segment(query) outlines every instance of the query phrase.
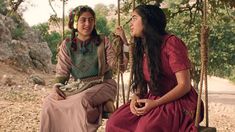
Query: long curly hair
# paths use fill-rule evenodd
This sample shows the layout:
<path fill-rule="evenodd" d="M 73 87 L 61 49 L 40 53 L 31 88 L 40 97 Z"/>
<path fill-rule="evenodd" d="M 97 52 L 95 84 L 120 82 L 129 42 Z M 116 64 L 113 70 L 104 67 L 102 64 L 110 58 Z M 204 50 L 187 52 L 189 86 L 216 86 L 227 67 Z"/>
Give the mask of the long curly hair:
<path fill-rule="evenodd" d="M 133 66 L 134 78 L 132 90 L 135 92 L 139 89 L 139 96 L 142 97 L 146 95 L 148 91 L 147 84 L 147 83 L 144 78 L 143 69 L 143 58 L 144 52 L 147 57 L 147 59 L 150 75 L 150 82 L 149 87 L 151 92 L 156 95 L 160 95 L 161 93 L 161 87 L 160 89 L 159 84 L 157 81 L 161 76 L 161 48 L 163 41 L 163 36 L 167 34 L 166 29 L 165 31 L 166 25 L 166 17 L 163 11 L 158 6 L 154 5 L 139 5 L 133 10 L 142 18 L 143 30 L 142 32 L 143 36 L 142 38 L 138 37 L 134 37 L 134 41 L 135 45 L 133 57 L 134 58 L 133 62 Z"/>
<path fill-rule="evenodd" d="M 81 5 L 83 6 L 79 6 L 73 9 L 69 14 L 69 18 L 68 27 L 72 30 L 71 35 L 71 39 L 72 45 L 71 43 L 71 48 L 76 51 L 77 49 L 77 40 L 76 38 L 78 30 L 77 29 L 77 23 L 79 18 L 84 12 L 88 12 L 92 14 L 91 15 L 96 19 L 96 17 L 95 13 L 93 9 L 86 5 Z M 96 45 L 98 46 L 100 44 L 101 40 L 100 35 L 99 36 L 96 30 L 95 25 L 91 33 L 91 35 L 92 40 L 94 40 Z"/>

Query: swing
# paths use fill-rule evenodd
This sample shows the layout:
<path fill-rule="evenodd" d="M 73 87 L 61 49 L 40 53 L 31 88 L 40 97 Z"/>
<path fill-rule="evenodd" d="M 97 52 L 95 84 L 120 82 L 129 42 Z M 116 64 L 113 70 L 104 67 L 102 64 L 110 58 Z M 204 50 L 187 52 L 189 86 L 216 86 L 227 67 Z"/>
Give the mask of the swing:
<path fill-rule="evenodd" d="M 201 39 L 200 43 L 201 45 L 200 49 L 201 59 L 201 68 L 200 83 L 200 87 L 198 93 L 197 111 L 196 112 L 195 126 L 197 127 L 200 132 L 216 132 L 216 128 L 214 127 L 209 127 L 208 109 L 208 94 L 207 79 L 207 75 L 208 57 L 208 47 L 207 42 L 209 34 L 209 28 L 207 25 L 207 5 L 208 1 L 206 0 L 204 0 L 203 5 L 203 23 L 201 29 Z M 201 104 L 201 98 L 203 83 L 205 84 L 205 108 L 206 122 L 206 126 L 199 126 L 199 119 Z"/>
<path fill-rule="evenodd" d="M 116 101 L 116 108 L 118 108 L 119 104 L 119 93 L 120 77 L 121 79 L 122 92 L 123 98 L 123 103 L 125 104 L 126 101 L 125 100 L 124 82 L 123 79 L 123 73 L 120 72 L 120 65 L 123 64 L 123 55 L 122 57 L 123 51 L 123 44 L 121 38 L 117 36 L 114 36 L 114 38 L 112 42 L 114 43 L 114 47 L 116 52 L 117 60 L 117 68 L 116 66 L 117 72 L 117 89 L 118 91 Z M 64 27 L 65 17 L 64 13 L 65 7 L 65 0 L 63 0 L 63 14 L 62 19 L 63 23 L 62 34 L 62 40 L 64 40 Z M 104 108 L 102 114 L 102 118 L 107 119 L 113 113 L 111 113 L 104 111 L 105 107 L 102 108 Z M 120 0 L 117 0 L 118 4 L 118 26 L 120 26 Z M 110 105 L 108 106 L 112 106 L 112 105 L 110 101 L 106 101 L 103 106 Z M 49 0 L 49 3 L 56 16 L 56 13 L 53 7 L 52 8 L 51 0 Z"/>
<path fill-rule="evenodd" d="M 201 30 L 201 54 L 201 69 L 200 84 L 200 88 L 198 94 L 198 99 L 196 115 L 195 121 L 195 125 L 198 129 L 201 132 L 216 132 L 216 128 L 214 127 L 209 127 L 208 122 L 209 122 L 208 113 L 208 102 L 207 77 L 207 63 L 208 57 L 207 48 L 208 50 L 207 44 L 209 29 L 206 22 L 207 21 L 206 17 L 207 9 L 207 5 L 208 1 L 206 0 L 204 0 L 203 5 L 203 24 Z M 206 114 L 205 112 L 206 118 L 206 126 L 199 126 L 199 120 L 201 104 L 201 97 L 203 82 L 205 83 L 205 106 Z M 129 99 L 131 84 L 133 77 L 133 73 L 132 69 L 133 63 L 133 58 L 132 54 L 133 50 L 133 44 L 132 42 L 129 46 L 129 54 L 130 72 L 130 76 L 128 86 L 127 100 Z M 133 0 L 133 10 L 135 7 L 135 0 Z"/>
<path fill-rule="evenodd" d="M 123 102 L 124 104 L 129 100 L 130 88 L 132 78 L 129 79 L 128 88 L 128 92 L 126 100 L 125 97 L 124 83 L 123 78 L 123 73 L 120 72 L 120 65 L 124 62 L 120 61 L 123 60 L 122 56 L 121 56 L 123 53 L 123 46 L 119 46 L 122 45 L 123 45 L 120 37 L 114 36 L 114 39 L 113 39 L 115 50 L 117 51 L 116 54 L 118 59 L 117 60 L 118 64 L 116 70 L 117 68 L 117 90 L 118 90 L 116 102 L 116 108 L 118 108 L 119 104 L 119 91 L 120 77 L 121 79 L 122 92 L 123 98 Z M 62 21 L 62 40 L 64 40 L 65 36 L 65 27 L 64 29 L 65 23 L 65 0 L 63 0 Z M 132 50 L 129 51 L 130 64 L 131 70 L 130 76 L 131 78 L 132 76 L 132 61 L 133 59 L 132 54 Z M 118 8 L 118 26 L 120 26 L 120 0 L 117 0 Z M 49 0 L 49 4 L 55 14 L 55 15 L 52 16 L 55 16 L 56 18 L 57 14 L 54 9 L 52 5 L 51 0 Z M 133 0 L 133 10 L 135 6 L 135 0 Z M 130 50 L 131 49 L 133 49 L 133 45 L 129 45 Z M 106 117 L 110 114 L 108 113 L 107 113 L 105 117 Z M 57 25 L 59 25 L 58 22 Z M 57 47 L 59 47 L 58 45 Z"/>
<path fill-rule="evenodd" d="M 125 96 L 124 82 L 123 78 L 123 74 L 120 70 L 120 67 L 123 63 L 123 43 L 120 37 L 115 35 L 113 35 L 113 39 L 112 42 L 114 49 L 117 60 L 116 59 L 117 65 L 116 69 L 117 73 L 117 88 L 116 105 L 116 110 L 119 106 L 119 100 L 120 102 L 119 98 L 120 92 L 119 94 L 120 88 L 120 78 L 121 80 L 121 86 L 122 90 L 123 104 L 125 104 L 126 103 Z M 118 4 L 117 2 L 118 8 L 118 26 L 120 26 L 120 0 L 117 0 Z M 107 113 L 103 112 L 103 115 L 102 115 L 104 119 L 110 118 L 108 117 L 113 113 Z"/>
<path fill-rule="evenodd" d="M 130 70 L 130 74 L 128 82 L 127 96 L 125 99 L 125 92 L 123 78 L 123 73 L 120 72 L 120 65 L 124 63 L 122 62 L 123 58 L 122 57 L 123 53 L 123 44 L 121 38 L 118 36 L 116 36 L 113 41 L 113 43 L 115 46 L 117 52 L 116 54 L 118 58 L 117 75 L 118 73 L 117 88 L 118 92 L 116 102 L 116 108 L 118 108 L 119 104 L 119 88 L 120 76 L 121 78 L 122 93 L 123 99 L 123 104 L 124 104 L 129 101 L 130 90 L 132 82 L 133 76 L 133 68 L 132 70 L 133 64 L 133 52 L 134 44 L 132 41 L 129 45 L 128 43 L 129 51 L 129 56 Z M 120 26 L 120 0 L 116 0 L 118 1 L 118 26 Z M 132 0 L 132 8 L 134 11 L 135 5 L 135 0 Z M 128 20 L 127 24 L 129 22 Z M 130 39 L 133 40 L 133 38 Z"/>
<path fill-rule="evenodd" d="M 207 0 L 204 0 L 203 7 L 203 24 L 201 30 L 201 63 L 202 61 L 201 68 L 200 87 L 198 97 L 197 111 L 196 114 L 195 125 L 198 129 L 199 131 L 204 132 L 215 132 L 216 128 L 208 126 L 208 102 L 207 83 L 207 57 L 208 59 L 207 52 L 207 47 L 206 43 L 208 38 L 208 33 L 209 29 L 206 25 L 206 8 Z M 128 81 L 128 85 L 127 98 L 125 98 L 125 94 L 123 78 L 123 73 L 120 72 L 120 66 L 123 62 L 122 63 L 123 57 L 122 59 L 123 49 L 123 44 L 121 38 L 117 36 L 114 36 L 113 42 L 116 50 L 117 60 L 118 64 L 116 70 L 117 68 L 117 89 L 118 91 L 116 101 L 116 108 L 120 107 L 119 106 L 119 96 L 120 86 L 119 88 L 120 82 L 120 78 L 121 80 L 122 91 L 123 99 L 123 104 L 125 104 L 129 99 L 131 85 L 133 77 L 133 73 L 132 69 L 133 65 L 133 48 L 134 46 L 132 42 L 128 45 L 129 47 L 129 53 L 130 73 L 130 77 Z M 203 82 L 205 83 L 205 106 L 206 114 L 205 112 L 206 118 L 206 126 L 199 126 L 199 119 L 201 104 L 201 100 L 200 102 L 201 97 Z M 118 26 L 120 26 L 120 0 L 117 0 L 118 4 Z M 109 117 L 112 113 L 108 113 L 104 111 L 103 110 L 102 117 L 104 119 L 108 119 Z M 63 2 L 63 38 L 64 36 L 64 0 Z M 133 10 L 135 7 L 135 0 L 133 0 Z"/>

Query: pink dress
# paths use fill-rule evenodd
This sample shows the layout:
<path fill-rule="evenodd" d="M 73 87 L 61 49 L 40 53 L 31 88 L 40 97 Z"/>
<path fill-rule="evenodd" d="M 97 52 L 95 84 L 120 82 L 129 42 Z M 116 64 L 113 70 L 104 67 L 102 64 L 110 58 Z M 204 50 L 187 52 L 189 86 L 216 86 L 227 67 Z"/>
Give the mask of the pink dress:
<path fill-rule="evenodd" d="M 94 132 L 98 129 L 101 124 L 102 114 L 101 116 L 102 111 L 102 107 L 103 103 L 109 100 L 114 100 L 117 92 L 115 79 L 108 78 L 110 79 L 105 79 L 102 83 L 95 85 L 86 90 L 68 97 L 64 100 L 54 100 L 55 93 L 52 93 L 44 99 L 41 113 L 40 128 L 40 132 Z M 69 49 L 71 43 L 64 41 L 61 45 L 59 54 L 58 55 L 58 63 L 56 69 L 56 76 L 60 77 L 63 76 L 69 76 L 71 69 L 71 67 L 75 65 L 75 61 L 72 61 L 71 57 L 68 50 L 73 51 Z M 111 43 L 106 39 L 104 42 L 106 58 L 101 57 L 98 59 L 105 59 L 104 68 L 101 63 L 101 69 L 109 70 L 109 67 L 114 66 L 115 55 Z M 76 52 L 77 58 L 79 58 L 79 55 L 83 55 Z M 93 60 L 86 59 L 87 63 Z M 98 47 L 94 50 L 98 52 Z M 103 53 L 100 49 L 99 53 Z"/>
<path fill-rule="evenodd" d="M 172 102 L 155 107 L 146 114 L 142 116 L 137 116 L 131 113 L 129 103 L 122 106 L 116 111 L 115 111 L 107 122 L 106 127 L 106 132 L 189 132 L 193 131 L 194 132 L 199 130 L 194 126 L 195 118 L 195 114 L 197 102 L 197 94 L 193 87 L 186 95 L 185 95 L 179 99 Z M 162 92 L 166 93 L 173 89 L 177 84 L 175 73 L 182 70 L 189 69 L 190 67 L 190 61 L 188 57 L 187 49 L 185 45 L 180 39 L 175 36 L 171 35 L 166 35 L 164 38 L 164 43 L 162 47 L 161 55 L 162 65 L 162 70 L 163 76 L 159 79 L 160 86 L 165 90 Z M 150 75 L 148 71 L 147 59 L 144 55 L 143 66 L 143 70 L 146 82 L 150 80 Z M 146 98 L 151 99 L 157 99 L 161 96 L 156 96 L 149 92 Z M 203 120 L 203 107 L 201 110 L 201 115 L 200 119 Z"/>

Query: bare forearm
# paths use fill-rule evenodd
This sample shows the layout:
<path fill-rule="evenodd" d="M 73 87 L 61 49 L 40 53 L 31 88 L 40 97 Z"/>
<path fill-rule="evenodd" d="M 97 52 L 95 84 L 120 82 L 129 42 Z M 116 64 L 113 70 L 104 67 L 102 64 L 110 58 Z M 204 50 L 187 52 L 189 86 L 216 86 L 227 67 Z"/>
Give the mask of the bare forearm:
<path fill-rule="evenodd" d="M 160 105 L 168 103 L 178 99 L 185 95 L 187 93 L 191 90 L 190 75 L 190 74 L 189 70 L 182 70 L 184 71 L 180 71 L 175 74 L 177 79 L 177 83 L 178 83 L 173 89 L 164 95 L 160 98 L 156 100 L 156 105 Z"/>
<path fill-rule="evenodd" d="M 176 100 L 180 98 L 190 91 L 191 88 L 186 88 L 186 87 L 181 85 L 177 85 L 176 87 L 160 98 L 156 100 L 155 99 L 157 107 L 159 105 L 165 104 Z"/>

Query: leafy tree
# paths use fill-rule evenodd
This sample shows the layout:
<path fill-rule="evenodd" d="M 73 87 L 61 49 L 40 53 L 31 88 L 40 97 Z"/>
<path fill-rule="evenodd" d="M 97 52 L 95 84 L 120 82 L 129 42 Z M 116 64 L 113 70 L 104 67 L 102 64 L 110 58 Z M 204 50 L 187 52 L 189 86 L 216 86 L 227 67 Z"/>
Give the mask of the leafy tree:
<path fill-rule="evenodd" d="M 18 40 L 23 38 L 24 32 L 25 31 L 23 26 L 20 24 L 18 24 L 15 29 L 14 28 L 11 32 L 12 38 Z"/>
<path fill-rule="evenodd" d="M 105 35 L 109 35 L 110 33 L 110 31 L 107 25 L 107 20 L 104 16 L 100 15 L 97 15 L 96 18 L 96 26 L 98 33 L 104 34 Z"/>
<path fill-rule="evenodd" d="M 210 75 L 213 75 L 223 77 L 228 77 L 232 76 L 235 72 L 232 72 L 235 67 L 235 53 L 234 55 L 235 49 L 235 43 L 234 45 L 235 39 L 235 20 L 231 19 L 229 16 L 225 15 L 225 10 L 220 9 L 221 15 L 214 17 L 215 21 L 211 20 L 210 24 L 211 28 L 210 34 L 209 45 L 209 59 L 209 71 Z M 233 13 L 235 13 L 234 10 Z"/>
<path fill-rule="evenodd" d="M 194 25 L 194 27 L 185 27 L 186 24 L 189 23 L 190 20 L 187 13 L 183 13 L 181 14 L 174 17 L 176 18 L 170 20 L 168 23 L 168 26 L 167 26 L 170 33 L 176 34 L 178 37 L 182 38 L 186 45 L 187 45 L 189 52 L 190 59 L 192 63 L 192 71 L 191 73 L 192 77 L 194 80 L 194 82 L 196 88 L 200 78 L 200 46 L 199 42 L 200 34 L 200 25 L 198 24 Z M 198 15 L 197 19 L 194 20 L 195 23 L 200 23 L 200 19 Z"/>
<path fill-rule="evenodd" d="M 5 0 L 0 0 L 0 13 L 4 15 L 6 15 L 8 11 L 7 6 L 7 4 Z"/>
<path fill-rule="evenodd" d="M 52 32 L 44 38 L 48 44 L 49 47 L 52 53 L 52 63 L 55 64 L 57 63 L 57 58 L 56 58 L 58 50 L 57 52 L 58 47 L 57 49 L 58 42 L 59 43 L 61 43 L 61 40 L 62 36 L 57 32 Z"/>
<path fill-rule="evenodd" d="M 42 23 L 37 25 L 36 25 L 32 27 L 34 29 L 38 31 L 39 31 L 40 37 L 41 35 L 43 39 L 46 38 L 47 35 L 48 37 L 49 33 L 48 31 L 49 29 L 48 23 Z"/>
<path fill-rule="evenodd" d="M 212 1 L 208 4 L 215 6 L 209 6 L 209 10 L 208 19 L 209 27 L 211 30 L 209 36 L 209 41 L 208 43 L 209 47 L 208 74 L 217 76 L 222 77 L 227 77 L 232 78 L 232 72 L 234 68 L 235 61 L 234 56 L 235 47 L 233 38 L 234 34 L 235 22 L 231 14 L 235 14 L 234 10 L 230 9 L 226 6 L 219 2 Z M 197 85 L 199 81 L 200 69 L 200 44 L 199 45 L 200 39 L 200 28 L 202 23 L 201 21 L 202 7 L 200 3 L 196 3 L 189 5 L 184 3 L 182 7 L 182 3 L 187 1 L 177 0 L 175 2 L 171 2 L 168 9 L 167 13 L 170 20 L 168 24 L 169 30 L 179 36 L 185 41 L 188 46 L 190 54 L 190 57 L 193 63 L 193 69 L 194 69 L 192 74 Z"/>
<path fill-rule="evenodd" d="M 108 7 L 102 4 L 99 4 L 95 5 L 94 11 L 96 12 L 96 27 L 98 32 L 105 35 L 109 35 L 110 33 L 110 31 L 107 24 L 108 24 L 107 21 L 106 16 L 107 16 L 109 11 Z"/>
<path fill-rule="evenodd" d="M 107 16 L 109 11 L 108 7 L 103 4 L 96 4 L 94 8 L 94 11 L 96 12 L 96 16 L 97 15 Z"/>
<path fill-rule="evenodd" d="M 16 13 L 19 7 L 22 3 L 23 2 L 25 1 L 23 0 L 9 0 L 7 1 L 10 9 L 8 13 L 9 16 L 13 14 L 11 13 Z"/>
<path fill-rule="evenodd" d="M 228 77 L 235 80 L 234 73 L 234 67 L 235 59 L 234 55 L 235 47 L 233 38 L 234 34 L 235 20 L 234 14 L 235 16 L 234 6 L 235 8 L 235 0 L 209 0 L 208 11 L 208 18 L 209 28 L 211 29 L 209 39 L 209 50 L 208 75 L 215 75 L 221 77 Z M 136 0 L 136 5 L 141 4 L 145 4 L 149 3 L 158 5 L 163 2 L 166 3 L 164 10 L 167 16 L 168 20 L 168 30 L 173 33 L 182 38 L 188 46 L 190 58 L 192 62 L 193 66 L 192 74 L 195 82 L 198 84 L 199 80 L 201 62 L 200 61 L 200 30 L 202 22 L 202 15 L 203 11 L 202 6 L 203 5 L 201 0 L 197 0 L 193 1 L 189 0 L 174 0 L 176 1 L 168 0 Z M 131 1 L 126 0 L 122 0 L 123 3 L 129 2 L 122 8 L 122 12 L 129 12 L 131 9 Z"/>

